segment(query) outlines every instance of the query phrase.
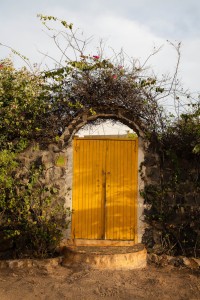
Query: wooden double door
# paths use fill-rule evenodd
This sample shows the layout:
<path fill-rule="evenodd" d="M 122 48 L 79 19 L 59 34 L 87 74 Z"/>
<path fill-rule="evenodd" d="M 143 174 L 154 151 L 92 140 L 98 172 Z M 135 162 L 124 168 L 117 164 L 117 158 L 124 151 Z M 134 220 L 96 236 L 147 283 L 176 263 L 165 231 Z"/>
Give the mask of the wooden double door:
<path fill-rule="evenodd" d="M 73 204 L 72 223 L 72 237 L 78 239 L 92 239 L 123 240 L 134 240 L 136 228 L 136 211 L 138 187 L 137 188 L 138 166 L 138 150 L 137 139 L 103 138 L 75 138 L 73 141 L 73 185 L 72 200 Z"/>

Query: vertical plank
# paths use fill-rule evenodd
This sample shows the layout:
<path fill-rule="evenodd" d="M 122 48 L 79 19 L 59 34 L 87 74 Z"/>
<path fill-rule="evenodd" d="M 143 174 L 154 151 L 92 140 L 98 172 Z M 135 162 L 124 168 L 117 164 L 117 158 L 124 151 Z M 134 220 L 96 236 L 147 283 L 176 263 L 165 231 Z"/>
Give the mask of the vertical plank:
<path fill-rule="evenodd" d="M 125 212 L 125 223 L 123 235 L 128 240 L 132 239 L 130 234 L 132 225 L 130 221 L 131 217 L 131 213 L 132 215 L 134 212 L 134 206 L 133 187 L 134 183 L 132 181 L 131 183 L 131 178 L 130 178 L 133 171 L 132 168 L 133 154 L 131 158 L 130 151 L 130 149 L 132 142 L 129 141 L 124 143 L 124 150 L 125 154 L 124 158 L 125 158 L 124 162 L 125 172 L 125 181 L 124 186 L 125 204 L 124 208 Z"/>
<path fill-rule="evenodd" d="M 80 190 L 79 186 L 80 182 L 79 173 L 79 164 L 80 156 L 79 154 L 80 150 L 78 144 L 78 140 L 74 140 L 73 143 L 73 198 L 75 199 L 79 199 L 79 194 Z M 81 208 L 78 201 L 73 201 L 72 212 L 72 237 L 75 238 L 76 238 L 76 224 L 79 224 L 79 216 L 77 212 L 79 208 L 80 210 Z"/>
<path fill-rule="evenodd" d="M 101 225 L 102 221 L 101 210 L 101 185 L 99 176 L 100 162 L 99 157 L 100 149 L 98 149 L 98 144 L 96 141 L 79 139 L 81 140 L 76 139 L 74 142 L 74 159 L 73 186 L 73 211 L 74 211 L 72 219 L 72 234 L 75 238 L 92 239 L 96 239 L 101 238 Z"/>
<path fill-rule="evenodd" d="M 91 239 L 102 239 L 103 221 L 103 211 L 102 202 L 103 176 L 102 178 L 103 163 L 105 166 L 105 154 L 104 156 L 105 141 L 92 140 L 82 139 L 74 139 L 74 146 L 73 183 L 73 210 L 74 212 L 72 218 L 72 235 L 74 238 Z"/>
<path fill-rule="evenodd" d="M 101 220 L 102 224 L 101 225 L 101 238 L 104 239 L 107 237 L 105 236 L 106 230 L 106 221 L 107 223 L 106 216 L 106 169 L 107 151 L 107 142 L 106 140 L 102 140 L 100 141 L 101 149 L 101 185 L 102 189 L 101 198 Z"/>
<path fill-rule="evenodd" d="M 106 212 L 107 227 L 106 228 L 106 239 L 127 240 L 134 240 L 134 233 L 136 213 L 135 205 L 137 197 L 137 167 L 135 147 L 135 140 L 110 140 L 108 150 L 108 159 L 106 163 L 107 169 L 106 203 L 107 207 Z"/>

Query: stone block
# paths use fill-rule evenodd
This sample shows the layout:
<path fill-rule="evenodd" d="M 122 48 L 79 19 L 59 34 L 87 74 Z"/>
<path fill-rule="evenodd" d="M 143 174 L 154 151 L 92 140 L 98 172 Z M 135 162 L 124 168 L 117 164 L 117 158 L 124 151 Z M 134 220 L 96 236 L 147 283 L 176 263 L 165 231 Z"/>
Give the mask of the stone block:
<path fill-rule="evenodd" d="M 9 265 L 8 261 L 2 260 L 0 260 L 0 269 L 8 268 L 9 266 Z"/>
<path fill-rule="evenodd" d="M 56 159 L 55 163 L 56 167 L 62 167 L 66 168 L 67 164 L 67 158 L 65 154 L 60 154 Z"/>
<path fill-rule="evenodd" d="M 146 176 L 151 180 L 149 181 L 159 182 L 160 180 L 160 171 L 158 167 L 149 167 L 147 168 L 146 169 Z"/>
<path fill-rule="evenodd" d="M 144 165 L 148 167 L 156 166 L 158 163 L 156 155 L 148 154 L 145 156 L 144 163 Z"/>
<path fill-rule="evenodd" d="M 200 260 L 198 259 L 184 257 L 182 258 L 183 260 L 183 264 L 187 267 L 193 269 L 199 269 L 200 267 Z"/>
<path fill-rule="evenodd" d="M 56 153 L 60 152 L 60 149 L 58 145 L 56 144 L 50 144 L 48 147 L 49 151 L 52 152 Z"/>

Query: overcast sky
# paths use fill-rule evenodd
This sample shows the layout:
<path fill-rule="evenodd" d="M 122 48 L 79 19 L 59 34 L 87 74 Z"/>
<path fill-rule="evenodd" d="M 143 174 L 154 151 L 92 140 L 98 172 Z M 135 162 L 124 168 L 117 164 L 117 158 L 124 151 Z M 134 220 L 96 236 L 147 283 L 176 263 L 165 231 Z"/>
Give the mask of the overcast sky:
<path fill-rule="evenodd" d="M 81 28 L 87 36 L 93 35 L 96 42 L 102 37 L 107 42 L 107 46 L 111 46 L 118 52 L 122 46 L 130 57 L 138 58 L 143 62 L 152 51 L 154 46 L 158 47 L 164 45 L 162 51 L 151 60 L 150 63 L 156 72 L 162 73 L 173 72 L 176 60 L 176 54 L 168 44 L 166 40 L 173 42 L 178 41 L 182 41 L 180 76 L 185 88 L 189 88 L 193 92 L 200 91 L 199 79 L 200 61 L 199 57 L 200 53 L 200 0 L 86 0 L 0 0 L 0 42 L 8 45 L 19 51 L 30 58 L 33 62 L 39 62 L 41 59 L 37 50 L 50 53 L 54 53 L 52 42 L 43 31 L 43 28 L 38 18 L 36 17 L 38 13 L 53 15 L 73 23 L 75 27 Z M 1 59 L 9 54 L 9 51 L 1 47 Z M 19 65 L 19 61 L 15 62 Z"/>

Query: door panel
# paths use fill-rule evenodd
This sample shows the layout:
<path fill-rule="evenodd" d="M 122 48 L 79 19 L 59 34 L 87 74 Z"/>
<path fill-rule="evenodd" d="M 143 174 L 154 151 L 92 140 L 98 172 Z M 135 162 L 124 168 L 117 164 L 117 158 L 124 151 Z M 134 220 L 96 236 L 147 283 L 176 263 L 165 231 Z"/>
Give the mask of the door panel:
<path fill-rule="evenodd" d="M 137 172 L 136 165 L 133 164 L 136 149 L 134 141 L 123 141 L 108 141 L 108 151 L 106 165 L 107 170 L 106 189 L 106 239 L 127 240 L 134 240 L 135 218 L 135 200 L 137 196 Z"/>
<path fill-rule="evenodd" d="M 74 238 L 124 240 L 134 240 L 136 222 L 136 211 L 135 206 L 137 195 L 137 140 L 113 139 L 77 139 L 74 139 L 74 163 L 73 186 L 73 205 L 72 226 L 72 234 Z"/>
<path fill-rule="evenodd" d="M 74 238 L 102 239 L 104 235 L 104 209 L 102 204 L 104 203 L 104 197 L 103 180 L 102 171 L 105 165 L 105 160 L 104 155 L 106 148 L 106 141 L 100 141 L 86 140 L 74 139 L 74 158 L 73 191 L 73 205 L 72 228 L 72 233 Z"/>

